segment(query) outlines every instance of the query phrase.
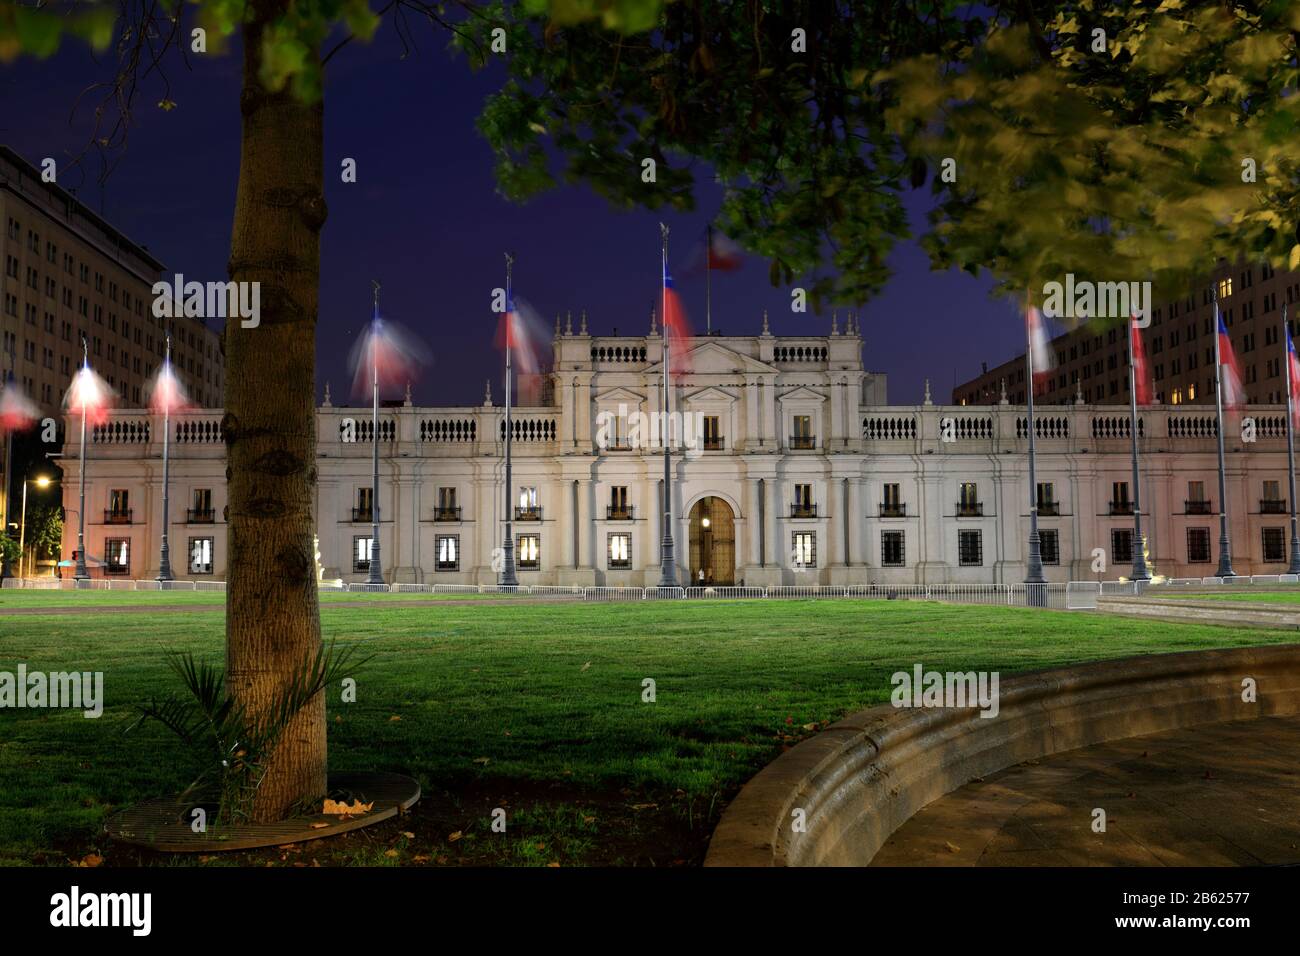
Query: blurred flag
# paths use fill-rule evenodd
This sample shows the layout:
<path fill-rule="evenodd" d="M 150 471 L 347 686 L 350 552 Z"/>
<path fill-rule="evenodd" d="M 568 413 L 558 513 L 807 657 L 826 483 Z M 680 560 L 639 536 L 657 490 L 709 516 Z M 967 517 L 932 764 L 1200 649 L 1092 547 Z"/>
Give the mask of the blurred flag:
<path fill-rule="evenodd" d="M 69 413 L 75 415 L 84 413 L 88 422 L 93 425 L 104 425 L 109 419 L 111 410 L 115 402 L 115 396 L 111 388 L 105 380 L 96 374 L 90 366 L 84 364 L 78 370 L 65 396 L 64 406 Z"/>
<path fill-rule="evenodd" d="M 167 360 L 162 365 L 153 380 L 150 392 L 150 408 L 158 414 L 172 414 L 184 411 L 192 406 L 182 384 L 175 372 L 171 362 Z"/>
<path fill-rule="evenodd" d="M 544 351 L 551 338 L 551 333 L 536 311 L 525 300 L 512 296 L 506 303 L 506 312 L 499 318 L 494 343 L 498 349 L 510 348 L 512 365 L 520 375 L 535 375 L 543 368 Z"/>
<path fill-rule="evenodd" d="M 1142 405 L 1152 404 L 1153 399 L 1153 393 L 1145 351 L 1137 322 L 1137 317 L 1133 317 L 1130 324 L 1130 328 L 1135 395 L 1136 403 Z"/>
<path fill-rule="evenodd" d="M 1054 365 L 1053 357 L 1049 344 L 1049 338 L 1040 312 L 1036 307 L 1028 305 L 1026 315 L 1028 350 L 1032 360 L 1033 382 L 1036 393 L 1048 378 Z"/>
<path fill-rule="evenodd" d="M 708 236 L 706 250 L 706 269 L 713 271 L 734 271 L 739 269 L 743 262 L 740 248 L 724 235 L 716 231 L 710 226 L 708 230 Z"/>
<path fill-rule="evenodd" d="M 0 432 L 12 432 L 23 431 L 34 425 L 39 415 L 39 411 L 35 404 L 27 397 L 10 375 L 0 394 Z"/>
<path fill-rule="evenodd" d="M 672 277 L 665 264 L 663 271 L 663 328 L 670 351 L 670 375 L 690 374 L 691 366 L 689 355 L 693 334 L 680 299 L 675 291 Z"/>
<path fill-rule="evenodd" d="M 1288 326 L 1286 330 L 1287 340 L 1287 357 L 1290 379 L 1290 386 L 1292 402 L 1292 411 L 1293 427 L 1300 426 L 1300 362 Z"/>
<path fill-rule="evenodd" d="M 381 319 L 376 305 L 372 320 L 355 343 L 349 355 L 349 365 L 353 374 L 352 396 L 358 398 L 370 395 L 376 376 L 381 393 L 398 391 L 418 379 L 421 369 L 431 363 L 431 356 L 423 342 L 399 324 L 389 319 Z"/>
<path fill-rule="evenodd" d="M 1245 394 L 1240 370 L 1231 341 L 1221 314 L 1218 318 L 1218 333 L 1217 340 L 1220 366 L 1221 394 L 1224 407 L 1235 409 L 1245 405 Z"/>

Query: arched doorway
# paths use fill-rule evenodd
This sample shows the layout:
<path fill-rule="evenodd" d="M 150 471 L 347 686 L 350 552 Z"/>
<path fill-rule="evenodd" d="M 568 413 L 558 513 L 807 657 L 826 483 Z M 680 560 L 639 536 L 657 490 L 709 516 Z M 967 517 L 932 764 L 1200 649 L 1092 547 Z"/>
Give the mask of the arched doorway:
<path fill-rule="evenodd" d="M 704 497 L 691 508 L 689 527 L 691 585 L 706 585 L 721 586 L 734 584 L 735 564 L 735 547 L 734 514 L 729 504 L 720 497 Z"/>

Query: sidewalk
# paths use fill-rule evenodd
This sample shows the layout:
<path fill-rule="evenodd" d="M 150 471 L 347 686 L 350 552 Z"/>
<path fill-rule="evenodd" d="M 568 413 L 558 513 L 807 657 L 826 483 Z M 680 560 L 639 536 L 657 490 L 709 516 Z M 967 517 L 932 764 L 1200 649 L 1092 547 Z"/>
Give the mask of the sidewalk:
<path fill-rule="evenodd" d="M 871 866 L 1231 866 L 1300 863 L 1300 716 L 1216 724 L 1112 742 L 1021 764 L 965 786 L 926 806 L 891 836 L 872 861 Z M 1092 831 L 1095 808 L 1105 810 L 1106 832 Z"/>

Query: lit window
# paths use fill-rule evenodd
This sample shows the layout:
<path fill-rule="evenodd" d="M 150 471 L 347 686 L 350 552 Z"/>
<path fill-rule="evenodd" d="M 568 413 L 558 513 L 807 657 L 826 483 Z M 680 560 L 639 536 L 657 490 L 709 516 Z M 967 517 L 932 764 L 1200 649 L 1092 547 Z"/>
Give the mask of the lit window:
<path fill-rule="evenodd" d="M 617 533 L 608 535 L 608 568 L 613 569 L 631 569 L 632 565 L 630 555 L 631 534 Z"/>
<path fill-rule="evenodd" d="M 105 541 L 105 572 L 109 574 L 127 574 L 130 570 L 130 540 L 123 538 L 110 538 Z"/>
<path fill-rule="evenodd" d="M 188 569 L 190 574 L 213 574 L 213 538 L 209 537 L 189 538 L 189 562 Z"/>
<path fill-rule="evenodd" d="M 795 532 L 793 535 L 792 564 L 795 569 L 807 569 L 816 567 L 816 535 L 812 532 Z"/>
<path fill-rule="evenodd" d="M 540 535 L 519 535 L 517 543 L 517 568 L 522 569 L 535 569 L 539 568 L 540 540 Z"/>
<path fill-rule="evenodd" d="M 373 538 L 368 536 L 354 538 L 354 571 L 367 571 L 370 567 Z"/>
<path fill-rule="evenodd" d="M 436 556 L 435 571 L 453 571 L 458 570 L 459 540 L 458 536 L 450 535 L 436 537 Z"/>

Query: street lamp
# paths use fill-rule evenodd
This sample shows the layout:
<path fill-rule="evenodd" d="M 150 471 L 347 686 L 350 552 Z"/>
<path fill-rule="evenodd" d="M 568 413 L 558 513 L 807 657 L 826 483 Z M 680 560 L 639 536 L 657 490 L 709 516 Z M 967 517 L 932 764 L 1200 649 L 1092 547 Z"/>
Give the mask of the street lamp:
<path fill-rule="evenodd" d="M 20 516 L 20 532 L 19 579 L 25 578 L 24 570 L 25 564 L 25 523 L 27 500 L 27 486 L 32 483 L 36 484 L 38 488 L 44 489 L 49 487 L 52 481 L 48 476 L 39 476 L 34 479 L 24 479 L 22 490 L 22 506 Z"/>

